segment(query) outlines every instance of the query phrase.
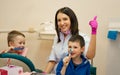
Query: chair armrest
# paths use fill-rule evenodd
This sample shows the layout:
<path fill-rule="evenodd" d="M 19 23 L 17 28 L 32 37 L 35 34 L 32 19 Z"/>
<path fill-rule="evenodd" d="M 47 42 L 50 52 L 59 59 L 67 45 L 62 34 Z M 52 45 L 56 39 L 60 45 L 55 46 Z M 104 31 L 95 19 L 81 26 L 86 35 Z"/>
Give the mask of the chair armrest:
<path fill-rule="evenodd" d="M 19 60 L 23 62 L 30 68 L 31 72 L 34 71 L 36 71 L 35 67 L 31 60 L 23 56 L 17 54 L 11 53 L 2 53 L 1 55 L 0 53 L 0 58 L 10 58 Z"/>

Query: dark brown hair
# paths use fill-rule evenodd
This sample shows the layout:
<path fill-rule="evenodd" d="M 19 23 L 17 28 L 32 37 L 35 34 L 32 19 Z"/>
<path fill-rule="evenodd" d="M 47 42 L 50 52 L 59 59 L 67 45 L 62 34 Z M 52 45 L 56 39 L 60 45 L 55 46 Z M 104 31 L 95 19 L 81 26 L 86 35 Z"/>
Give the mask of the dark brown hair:
<path fill-rule="evenodd" d="M 60 38 L 59 30 L 57 21 L 57 17 L 58 13 L 63 13 L 67 15 L 68 16 L 69 16 L 71 23 L 71 28 L 70 26 L 71 34 L 74 35 L 75 35 L 79 33 L 78 25 L 78 21 L 76 16 L 72 9 L 71 9 L 68 7 L 64 7 L 60 9 L 56 12 L 55 19 L 55 28 L 58 38 L 58 43 L 61 41 Z"/>
<path fill-rule="evenodd" d="M 80 44 L 80 46 L 81 48 L 85 46 L 85 42 L 84 38 L 80 35 L 73 35 L 69 40 L 69 41 L 74 42 L 79 42 Z"/>

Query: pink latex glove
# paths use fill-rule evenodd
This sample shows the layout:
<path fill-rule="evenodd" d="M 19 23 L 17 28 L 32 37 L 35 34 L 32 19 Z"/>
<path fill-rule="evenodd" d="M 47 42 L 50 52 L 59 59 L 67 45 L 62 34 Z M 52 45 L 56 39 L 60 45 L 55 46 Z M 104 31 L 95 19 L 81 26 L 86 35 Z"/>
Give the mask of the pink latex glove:
<path fill-rule="evenodd" d="M 89 22 L 89 26 L 90 25 L 92 30 L 91 34 L 96 34 L 97 33 L 97 29 L 98 25 L 96 18 L 97 20 L 97 16 L 95 16 L 94 19 Z"/>

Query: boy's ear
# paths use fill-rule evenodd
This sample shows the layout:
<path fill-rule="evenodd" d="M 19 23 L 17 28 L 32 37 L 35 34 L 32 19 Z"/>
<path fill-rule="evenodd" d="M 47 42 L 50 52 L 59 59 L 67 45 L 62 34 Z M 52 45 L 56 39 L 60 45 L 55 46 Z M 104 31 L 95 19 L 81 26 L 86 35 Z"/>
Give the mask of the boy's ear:
<path fill-rule="evenodd" d="M 14 42 L 11 41 L 7 44 L 9 44 L 9 46 L 13 46 Z"/>
<path fill-rule="evenodd" d="M 85 48 L 85 46 L 81 48 L 81 51 L 84 52 Z"/>

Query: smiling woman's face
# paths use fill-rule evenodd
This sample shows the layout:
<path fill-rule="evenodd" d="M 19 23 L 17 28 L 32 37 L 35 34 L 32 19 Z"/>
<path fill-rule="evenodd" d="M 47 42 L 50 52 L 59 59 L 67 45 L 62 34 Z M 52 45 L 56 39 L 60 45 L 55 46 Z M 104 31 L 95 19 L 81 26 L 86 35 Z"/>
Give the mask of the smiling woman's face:
<path fill-rule="evenodd" d="M 59 14 L 58 12 L 57 19 L 58 26 L 62 33 L 65 33 L 70 30 L 71 22 L 69 16 L 68 16 L 65 14 L 60 12 Z"/>

